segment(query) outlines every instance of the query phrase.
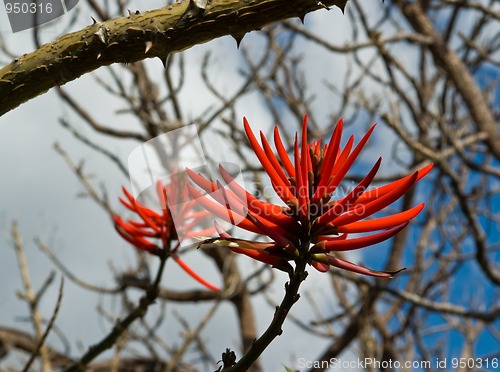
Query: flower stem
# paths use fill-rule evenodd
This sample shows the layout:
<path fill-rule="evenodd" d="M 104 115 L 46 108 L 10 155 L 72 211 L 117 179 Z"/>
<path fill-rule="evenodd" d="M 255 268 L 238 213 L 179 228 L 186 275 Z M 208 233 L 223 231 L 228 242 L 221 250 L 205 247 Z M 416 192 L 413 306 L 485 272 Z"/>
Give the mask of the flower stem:
<path fill-rule="evenodd" d="M 306 267 L 307 259 L 302 256 L 296 260 L 296 267 L 289 283 L 285 283 L 285 295 L 281 303 L 276 309 L 272 322 L 264 333 L 252 345 L 239 361 L 233 366 L 222 371 L 226 372 L 246 371 L 257 359 L 275 338 L 282 334 L 282 326 L 291 308 L 298 300 L 300 296 L 298 292 L 300 286 L 307 276 Z"/>

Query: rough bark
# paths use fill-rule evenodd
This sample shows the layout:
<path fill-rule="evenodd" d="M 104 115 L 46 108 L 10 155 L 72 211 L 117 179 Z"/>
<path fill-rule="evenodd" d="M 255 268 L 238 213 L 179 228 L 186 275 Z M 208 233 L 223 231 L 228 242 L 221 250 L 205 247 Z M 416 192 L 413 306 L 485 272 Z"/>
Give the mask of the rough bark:
<path fill-rule="evenodd" d="M 293 17 L 304 17 L 307 13 L 330 6 L 337 5 L 343 9 L 348 0 L 326 0 L 322 1 L 302 0 L 226 0 L 198 1 L 191 0 L 158 9 L 102 22 L 97 22 L 79 31 L 65 35 L 31 53 L 19 57 L 0 70 L 0 116 L 53 87 L 62 85 L 100 67 L 119 62 L 128 63 L 158 56 L 164 62 L 170 53 L 182 51 L 195 45 L 226 35 L 232 35 L 238 43 L 247 32 L 258 29 L 275 22 Z"/>

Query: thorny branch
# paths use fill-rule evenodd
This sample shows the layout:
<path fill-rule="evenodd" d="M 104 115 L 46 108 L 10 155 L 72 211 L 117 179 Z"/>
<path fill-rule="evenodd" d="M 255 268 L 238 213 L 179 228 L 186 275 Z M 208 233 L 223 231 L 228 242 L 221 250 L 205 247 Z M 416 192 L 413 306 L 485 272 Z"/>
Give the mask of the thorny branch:
<path fill-rule="evenodd" d="M 165 64 L 168 55 L 225 35 L 232 35 L 239 39 L 246 33 L 288 18 L 301 16 L 324 7 L 315 1 L 297 0 L 254 0 L 249 3 L 237 0 L 226 1 L 218 0 L 199 2 L 190 0 L 142 13 L 133 13 L 128 16 L 95 23 L 78 32 L 65 35 L 58 40 L 42 46 L 36 51 L 16 59 L 0 70 L 0 115 L 4 114 L 22 103 L 43 93 L 52 87 L 62 85 L 100 67 L 116 63 L 129 63 L 156 57 L 160 58 Z M 345 6 L 346 0 L 325 0 L 324 4 Z"/>
<path fill-rule="evenodd" d="M 496 206 L 500 194 L 498 166 L 498 72 L 498 5 L 493 1 L 444 0 L 431 2 L 394 1 L 392 5 L 374 9 L 372 4 L 352 0 L 348 9 L 350 39 L 339 44 L 329 33 L 320 33 L 293 20 L 266 29 L 257 35 L 260 51 L 242 42 L 240 60 L 241 83 L 229 94 L 216 83 L 220 67 L 215 61 L 214 52 L 203 60 L 199 76 L 213 99 L 201 115 L 195 114 L 182 98 L 186 88 L 184 55 L 179 53 L 166 60 L 166 70 L 159 80 L 143 62 L 111 67 L 109 77 L 97 76 L 98 86 L 122 102 L 124 108 L 116 114 L 127 114 L 136 119 L 137 132 L 105 127 L 95 112 L 61 89 L 61 97 L 76 118 L 96 132 L 110 137 L 143 141 L 195 121 L 203 133 L 213 133 L 237 156 L 245 177 L 261 185 L 255 192 L 264 197 L 261 167 L 250 158 L 240 119 L 255 112 L 244 99 L 256 95 L 273 123 L 280 127 L 288 150 L 293 149 L 293 134 L 305 112 L 309 112 L 315 137 L 329 136 L 332 124 L 342 115 L 347 123 L 378 121 L 387 131 L 372 144 L 378 151 L 383 146 L 387 172 L 374 179 L 376 185 L 385 183 L 433 161 L 436 168 L 427 181 L 404 199 L 398 209 L 426 199 L 425 214 L 407 231 L 374 255 L 362 257 L 382 267 L 408 267 L 395 281 L 374 281 L 336 271 L 328 273 L 331 285 L 305 292 L 307 281 L 300 292 L 311 301 L 307 312 L 288 313 L 298 280 L 292 281 L 268 331 L 259 337 L 253 298 L 264 293 L 270 304 L 281 303 L 272 289 L 278 275 L 264 279 L 266 270 L 246 275 L 246 265 L 238 266 L 232 254 L 215 246 L 203 251 L 215 264 L 225 284 L 223 294 L 200 290 L 180 290 L 157 286 L 156 300 L 169 309 L 177 304 L 231 304 L 240 332 L 235 355 L 245 355 L 234 369 L 250 367 L 257 371 L 265 367 L 254 360 L 279 333 L 285 317 L 300 326 L 300 337 L 319 336 L 316 360 L 325 362 L 349 350 L 376 360 L 431 360 L 448 356 L 449 334 L 462 335 L 460 357 L 486 357 L 474 345 L 482 336 L 500 343 L 500 335 L 494 326 L 500 316 L 498 306 L 499 270 L 497 260 L 500 243 L 495 228 L 500 220 Z M 162 28 L 160 35 L 185 31 L 179 42 L 185 47 L 221 32 L 232 34 L 238 42 L 242 35 L 223 28 L 194 35 L 220 10 L 217 23 L 225 26 L 237 18 L 250 31 L 249 5 L 238 14 L 223 14 L 215 0 L 195 24 L 182 17 L 188 3 L 174 4 L 171 13 L 161 10 L 108 21 L 117 15 L 92 0 L 88 1 L 101 21 L 86 29 L 89 39 L 88 61 L 90 70 L 118 61 L 158 56 L 163 59 L 177 43 L 166 41 L 146 45 L 155 34 L 147 28 L 133 29 L 151 16 L 165 15 L 171 23 L 182 18 L 171 30 Z M 147 317 L 134 323 L 138 326 L 99 345 L 116 346 L 114 358 L 87 365 L 89 371 L 132 366 L 163 369 L 178 362 L 187 369 L 202 366 L 215 369 L 213 351 L 201 332 L 209 315 L 194 327 L 187 317 L 180 316 L 186 335 L 180 344 L 156 331 L 170 318 L 162 312 L 157 318 Z M 151 283 L 149 262 L 138 254 L 135 268 L 115 272 L 116 284 L 101 287 L 70 274 L 70 266 L 49 255 L 56 267 L 75 283 L 96 293 L 122 298 L 124 311 L 135 315 L 130 292 L 148 289 Z M 44 327 L 40 321 L 34 337 L 10 328 L 0 328 L 0 345 L 34 354 Z M 91 196 L 108 214 L 113 210 L 106 197 L 96 191 L 83 171 L 60 146 L 58 150 Z M 116 22 L 122 32 L 107 37 L 130 38 L 131 51 L 120 53 L 102 42 L 99 30 Z M 45 344 L 50 365 L 57 369 L 76 362 L 70 357 Z M 113 161 L 113 156 L 90 135 L 80 140 Z M 311 58 L 325 62 L 329 68 L 310 70 Z M 83 52 L 85 45 L 74 45 L 71 37 L 58 40 Z M 345 75 L 336 80 L 339 60 L 346 66 Z M 494 72 L 494 77 L 486 82 L 479 80 L 483 71 Z M 123 70 L 133 82 L 130 86 L 123 82 L 118 72 Z M 254 1 L 254 6 L 270 6 L 281 1 Z M 146 346 L 146 352 L 134 350 L 134 341 Z M 325 89 L 312 84 L 313 78 L 323 80 Z M 25 77 L 47 72 L 32 68 Z M 353 173 L 348 179 L 358 183 L 362 176 Z M 113 321 L 110 313 L 101 310 L 101 317 Z M 75 134 L 80 130 L 76 122 L 70 126 Z M 119 11 L 125 11 L 124 2 L 118 1 Z M 313 0 L 307 6 L 322 7 Z M 0 82 L 0 90 L 11 85 Z M 18 66 L 15 62 L 0 71 Z M 298 16 L 297 9 L 287 10 Z M 257 22 L 269 23 L 265 17 Z M 28 292 L 24 278 L 25 298 Z"/>

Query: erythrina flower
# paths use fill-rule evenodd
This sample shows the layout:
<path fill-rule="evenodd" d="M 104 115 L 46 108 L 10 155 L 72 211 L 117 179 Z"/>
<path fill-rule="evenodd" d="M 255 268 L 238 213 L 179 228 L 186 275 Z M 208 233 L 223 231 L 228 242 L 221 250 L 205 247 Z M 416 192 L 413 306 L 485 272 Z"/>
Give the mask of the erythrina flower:
<path fill-rule="evenodd" d="M 122 188 L 127 200 L 119 198 L 120 202 L 128 209 L 138 215 L 141 220 L 140 222 L 132 220 L 125 221 L 119 216 L 113 216 L 116 230 L 124 239 L 138 249 L 160 257 L 170 256 L 191 276 L 200 283 L 212 290 L 218 290 L 220 289 L 202 278 L 187 265 L 177 254 L 177 250 L 180 245 L 167 199 L 167 195 L 176 195 L 171 184 L 164 186 L 159 180 L 156 185 L 157 194 L 160 200 L 161 214 L 155 211 L 146 207 L 140 203 L 124 188 Z M 184 226 L 188 228 L 193 226 L 202 218 L 209 213 L 205 211 L 195 212 L 192 209 L 194 202 L 179 204 L 186 219 L 189 223 Z M 196 234 L 210 233 L 215 230 L 212 228 L 204 231 L 196 231 Z M 187 188 L 182 190 L 187 194 Z"/>
<path fill-rule="evenodd" d="M 353 149 L 354 136 L 351 136 L 344 147 L 340 146 L 343 123 L 341 119 L 337 124 L 328 144 L 322 144 L 320 140 L 307 143 L 307 115 L 303 121 L 301 142 L 296 134 L 292 161 L 287 153 L 277 127 L 273 128 L 277 156 L 273 151 L 264 134 L 260 132 L 261 145 L 257 140 L 245 118 L 244 121 L 245 132 L 254 151 L 268 176 L 275 191 L 285 205 L 281 206 L 259 200 L 234 181 L 223 167 L 219 166 L 220 173 L 227 186 L 209 181 L 199 174 L 187 169 L 190 178 L 205 194 L 188 184 L 190 195 L 207 210 L 218 217 L 248 231 L 268 236 L 273 242 L 258 242 L 234 238 L 216 225 L 220 238 L 209 239 L 208 242 L 224 245 L 232 250 L 291 273 L 293 269 L 287 261 L 293 261 L 300 257 L 306 257 L 308 263 L 321 272 L 325 272 L 332 266 L 362 274 L 379 277 L 391 277 L 398 272 L 384 272 L 371 270 L 335 256 L 334 252 L 350 251 L 383 242 L 401 231 L 424 207 L 424 203 L 399 213 L 378 218 L 366 219 L 396 201 L 432 169 L 432 163 L 410 175 L 381 187 L 368 189 L 380 166 L 381 158 L 376 161 L 374 166 L 361 181 L 345 196 L 338 200 L 332 200 L 333 195 L 358 156 L 374 129 L 374 124 Z M 360 233 L 373 233 L 368 235 L 351 237 Z"/>

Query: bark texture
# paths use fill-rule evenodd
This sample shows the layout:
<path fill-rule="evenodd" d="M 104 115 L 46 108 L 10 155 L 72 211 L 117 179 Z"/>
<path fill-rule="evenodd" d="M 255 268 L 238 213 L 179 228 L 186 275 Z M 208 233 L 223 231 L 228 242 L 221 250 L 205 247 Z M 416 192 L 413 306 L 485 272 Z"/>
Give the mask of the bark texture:
<path fill-rule="evenodd" d="M 128 63 L 159 56 L 164 62 L 170 53 L 177 52 L 222 36 L 231 35 L 239 42 L 246 33 L 276 22 L 293 17 L 303 17 L 310 12 L 336 5 L 343 9 L 348 0 L 326 0 L 322 1 L 304 0 L 226 0 L 198 1 L 191 0 L 158 9 L 102 22 L 97 22 L 79 31 L 65 35 L 51 43 L 47 43 L 35 51 L 13 60 L 10 64 L 0 69 L 0 116 L 53 87 L 62 85 L 100 67 L 119 62 Z"/>

